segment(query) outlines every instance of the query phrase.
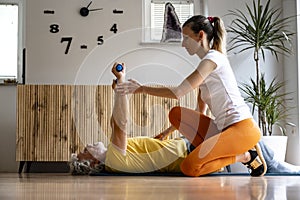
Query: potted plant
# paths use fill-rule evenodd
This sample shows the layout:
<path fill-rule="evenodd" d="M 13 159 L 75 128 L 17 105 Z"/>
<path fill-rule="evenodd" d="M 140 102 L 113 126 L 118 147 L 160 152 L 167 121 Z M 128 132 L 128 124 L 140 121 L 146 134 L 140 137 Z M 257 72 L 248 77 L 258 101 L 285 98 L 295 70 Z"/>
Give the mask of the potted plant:
<path fill-rule="evenodd" d="M 248 96 L 244 99 L 253 105 L 252 111 L 256 110 L 258 123 L 264 136 L 272 135 L 273 127 L 275 125 L 279 125 L 283 134 L 285 129 L 281 122 L 286 115 L 285 104 L 287 93 L 282 92 L 284 85 L 282 82 L 276 82 L 275 77 L 268 86 L 266 83 L 264 75 L 260 71 L 260 63 L 261 57 L 265 62 L 265 54 L 268 50 L 278 61 L 278 55 L 281 54 L 287 55 L 292 53 L 290 37 L 296 33 L 290 32 L 289 25 L 292 17 L 282 17 L 282 10 L 270 7 L 270 0 L 267 1 L 265 5 L 262 5 L 260 0 L 253 0 L 252 8 L 246 3 L 246 12 L 238 9 L 229 11 L 229 15 L 234 17 L 231 26 L 226 30 L 233 35 L 230 40 L 231 48 L 227 51 L 231 51 L 237 48 L 239 53 L 249 50 L 253 50 L 253 57 L 255 62 L 256 78 L 255 80 L 251 79 L 251 84 L 242 84 L 241 89 Z"/>
<path fill-rule="evenodd" d="M 264 120 L 262 129 L 262 133 L 265 133 L 263 139 L 265 143 L 275 151 L 276 151 L 275 155 L 278 160 L 284 161 L 285 157 L 287 142 L 286 130 L 285 125 L 296 126 L 292 123 L 286 123 L 287 115 L 287 111 L 292 108 L 286 106 L 286 102 L 292 100 L 289 98 L 287 98 L 288 93 L 281 92 L 284 82 L 276 82 L 275 77 L 268 86 L 265 80 L 264 74 L 262 74 L 259 81 L 259 88 L 255 81 L 251 78 L 251 84 L 244 83 L 239 87 L 244 93 L 246 95 L 245 99 L 248 103 L 252 104 L 252 112 L 253 114 L 256 108 L 260 108 Z M 275 125 L 278 129 L 280 134 L 275 133 L 276 137 L 268 137 L 274 134 L 274 130 Z"/>
<path fill-rule="evenodd" d="M 243 92 L 246 96 L 244 100 L 252 105 L 252 115 L 255 111 L 255 108 L 259 108 L 261 111 L 261 115 L 262 125 L 261 129 L 264 136 L 271 136 L 273 133 L 274 126 L 277 126 L 282 134 L 282 135 L 286 135 L 285 122 L 287 118 L 287 111 L 292 108 L 286 106 L 286 102 L 293 99 L 287 98 L 288 93 L 283 93 L 282 90 L 284 86 L 284 82 L 276 82 L 275 77 L 268 86 L 265 80 L 264 74 L 261 74 L 260 79 L 258 84 L 251 78 L 251 84 L 244 83 L 239 87 Z M 292 123 L 287 123 L 290 125 Z"/>

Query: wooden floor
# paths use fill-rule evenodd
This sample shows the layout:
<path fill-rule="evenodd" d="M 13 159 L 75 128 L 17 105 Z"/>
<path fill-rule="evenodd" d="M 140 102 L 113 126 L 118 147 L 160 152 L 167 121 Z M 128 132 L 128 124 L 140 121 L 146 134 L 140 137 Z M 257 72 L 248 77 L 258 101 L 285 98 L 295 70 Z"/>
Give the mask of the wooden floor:
<path fill-rule="evenodd" d="M 239 176 L 222 176 L 200 177 L 196 178 L 184 177 L 152 176 L 72 176 L 68 174 L 54 174 L 46 173 L 42 174 L 32 173 L 27 174 L 7 173 L 0 173 L 0 200 L 19 199 L 41 200 L 46 199 L 52 200 L 59 199 L 85 199 L 90 200 L 94 199 L 101 200 L 107 199 L 128 200 L 142 199 L 143 200 L 170 200 L 215 199 L 220 199 L 224 200 L 231 199 L 244 200 L 251 199 L 276 199 L 280 200 L 289 199 L 300 199 L 300 176 L 269 176 L 261 177 Z"/>

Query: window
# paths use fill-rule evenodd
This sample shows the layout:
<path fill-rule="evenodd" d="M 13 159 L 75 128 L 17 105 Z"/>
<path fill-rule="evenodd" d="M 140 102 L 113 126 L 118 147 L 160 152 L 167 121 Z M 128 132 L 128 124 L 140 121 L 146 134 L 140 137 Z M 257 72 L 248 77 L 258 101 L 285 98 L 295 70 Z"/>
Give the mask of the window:
<path fill-rule="evenodd" d="M 151 5 L 151 25 L 150 40 L 155 41 L 160 41 L 162 36 L 162 30 L 164 22 L 165 2 L 163 1 L 156 0 L 152 0 Z M 172 3 L 174 7 L 177 15 L 181 24 L 185 22 L 189 17 L 193 16 L 194 12 L 194 6 L 192 1 L 186 1 L 182 2 L 180 1 Z"/>
<path fill-rule="evenodd" d="M 21 36 L 19 19 L 20 13 L 19 5 L 16 0 L 16 2 L 8 4 L 7 5 L 8 1 L 6 2 L 2 0 L 0 3 L 0 25 L 1 29 L 0 36 L 0 55 L 2 55 L 0 61 L 0 83 L 7 82 L 20 82 L 21 78 L 20 73 L 21 75 L 21 65 L 19 64 L 21 59 L 20 57 L 21 53 L 20 48 L 21 40 Z"/>
<path fill-rule="evenodd" d="M 203 5 L 201 0 L 168 0 L 170 1 L 162 0 L 144 0 L 144 8 L 143 12 L 144 22 L 143 27 L 144 27 L 143 31 L 144 33 L 143 42 L 160 42 L 162 37 L 163 28 L 164 20 L 165 4 L 169 2 L 172 4 L 175 9 L 175 11 L 181 24 L 183 24 L 185 21 L 196 13 L 203 13 Z M 201 10 L 200 12 L 200 8 L 202 8 Z"/>

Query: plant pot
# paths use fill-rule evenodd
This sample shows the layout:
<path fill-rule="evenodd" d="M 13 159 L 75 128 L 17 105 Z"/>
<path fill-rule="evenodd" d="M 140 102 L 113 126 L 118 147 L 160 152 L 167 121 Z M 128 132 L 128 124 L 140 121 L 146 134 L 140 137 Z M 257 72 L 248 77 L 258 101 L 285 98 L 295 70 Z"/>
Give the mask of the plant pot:
<path fill-rule="evenodd" d="M 265 143 L 267 147 L 271 148 L 274 152 L 274 158 L 279 161 L 285 161 L 286 152 L 287 146 L 287 141 L 288 137 L 286 136 L 279 136 L 275 135 L 277 136 L 263 136 L 262 139 L 264 143 Z"/>

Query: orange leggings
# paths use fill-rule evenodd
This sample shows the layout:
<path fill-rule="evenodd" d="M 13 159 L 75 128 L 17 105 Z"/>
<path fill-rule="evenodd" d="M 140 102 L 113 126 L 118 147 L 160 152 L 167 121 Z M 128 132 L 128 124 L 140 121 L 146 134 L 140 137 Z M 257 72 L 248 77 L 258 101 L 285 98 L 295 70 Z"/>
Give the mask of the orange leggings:
<path fill-rule="evenodd" d="M 182 134 L 196 147 L 184 160 L 181 164 L 181 170 L 185 175 L 192 176 L 199 176 L 215 172 L 221 168 L 236 162 L 236 155 L 242 154 L 255 146 L 258 142 L 261 136 L 259 127 L 258 127 L 253 119 L 246 119 L 232 125 L 222 131 L 219 131 L 211 118 L 201 114 L 197 111 L 181 107 L 173 107 L 169 114 L 169 118 L 172 125 Z"/>

